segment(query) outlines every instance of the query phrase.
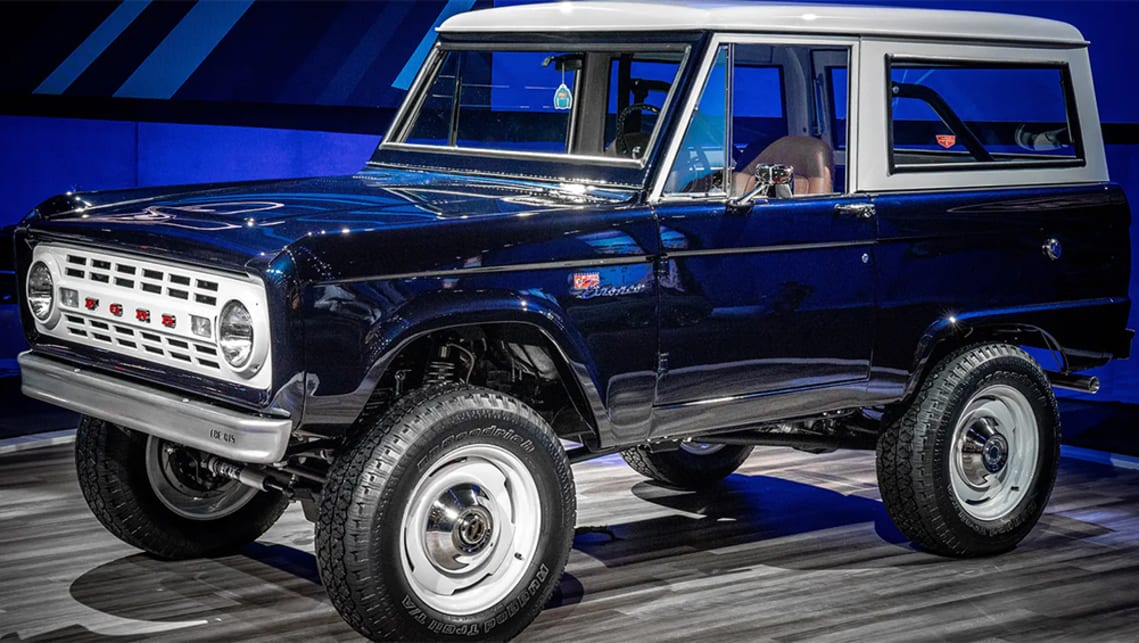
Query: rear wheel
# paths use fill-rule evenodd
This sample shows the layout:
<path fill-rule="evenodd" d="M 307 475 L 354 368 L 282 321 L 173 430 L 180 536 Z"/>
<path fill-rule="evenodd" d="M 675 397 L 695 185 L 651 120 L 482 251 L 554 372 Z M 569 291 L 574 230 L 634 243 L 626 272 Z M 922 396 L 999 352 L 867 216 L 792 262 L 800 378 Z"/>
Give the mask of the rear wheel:
<path fill-rule="evenodd" d="M 729 445 L 692 442 L 684 442 L 674 451 L 654 451 L 645 445 L 622 451 L 622 457 L 636 472 L 659 482 L 682 489 L 697 489 L 714 485 L 735 471 L 751 455 L 752 447 L 745 445 Z"/>
<path fill-rule="evenodd" d="M 877 460 L 879 484 L 885 506 L 898 528 L 915 543 L 934 553 L 959 556 L 987 555 L 1011 549 L 1029 533 L 1043 512 L 1055 480 L 1059 456 L 1059 417 L 1052 389 L 1040 367 L 1020 348 L 1003 344 L 985 344 L 960 349 L 937 364 L 906 411 L 880 435 Z"/>
<path fill-rule="evenodd" d="M 322 497 L 315 544 L 322 578 L 334 606 L 351 626 L 369 638 L 415 640 L 485 637 L 497 640 L 514 637 L 537 616 L 561 577 L 572 541 L 575 518 L 574 488 L 567 457 L 552 430 L 538 414 L 517 400 L 496 392 L 457 383 L 412 392 L 390 409 L 371 430 L 360 435 L 333 464 Z"/>
<path fill-rule="evenodd" d="M 76 459 L 80 487 L 93 513 L 110 532 L 128 544 L 163 558 L 176 559 L 206 556 L 229 552 L 256 539 L 273 525 L 288 505 L 288 499 L 276 492 L 262 492 L 230 479 L 214 475 L 202 466 L 202 452 L 85 416 L 79 424 L 76 437 Z"/>

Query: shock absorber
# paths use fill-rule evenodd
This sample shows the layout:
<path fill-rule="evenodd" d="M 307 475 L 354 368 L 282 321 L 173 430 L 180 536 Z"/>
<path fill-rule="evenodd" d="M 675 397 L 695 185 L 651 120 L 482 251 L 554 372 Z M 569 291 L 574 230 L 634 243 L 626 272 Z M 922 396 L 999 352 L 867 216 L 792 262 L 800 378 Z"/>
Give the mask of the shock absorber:
<path fill-rule="evenodd" d="M 437 358 L 428 362 L 424 373 L 423 382 L 424 385 L 436 384 L 454 381 L 458 379 L 456 376 L 457 368 L 456 364 L 450 359 L 451 353 L 451 344 L 445 344 L 439 347 L 437 354 Z"/>

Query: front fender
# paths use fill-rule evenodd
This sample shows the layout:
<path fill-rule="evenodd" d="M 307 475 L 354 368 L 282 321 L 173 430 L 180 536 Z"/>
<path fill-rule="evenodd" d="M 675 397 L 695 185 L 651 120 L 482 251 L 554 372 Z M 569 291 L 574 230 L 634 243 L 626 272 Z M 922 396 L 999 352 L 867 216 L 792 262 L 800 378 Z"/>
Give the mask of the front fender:
<path fill-rule="evenodd" d="M 307 389 L 310 393 L 303 422 L 307 425 L 343 425 L 352 423 L 360 414 L 377 385 L 400 351 L 418 338 L 437 331 L 465 326 L 496 324 L 526 324 L 543 334 L 560 352 L 568 371 L 568 385 L 579 387 L 576 392 L 592 412 L 594 425 L 601 428 L 607 425 L 608 418 L 597 371 L 585 339 L 555 298 L 540 290 L 514 291 L 506 289 L 464 289 L 442 288 L 413 293 L 407 290 L 435 279 L 420 279 L 406 285 L 387 282 L 321 285 L 310 288 L 310 311 Z"/>

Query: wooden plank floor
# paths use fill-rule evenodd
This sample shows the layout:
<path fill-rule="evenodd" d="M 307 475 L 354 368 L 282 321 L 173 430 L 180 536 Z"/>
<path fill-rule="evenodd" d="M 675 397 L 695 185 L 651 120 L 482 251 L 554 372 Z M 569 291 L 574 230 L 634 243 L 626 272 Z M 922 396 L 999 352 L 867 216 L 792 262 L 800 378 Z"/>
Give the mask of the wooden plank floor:
<path fill-rule="evenodd" d="M 613 534 L 585 533 L 577 536 L 567 571 L 550 605 L 522 637 L 530 641 L 681 641 L 1139 640 L 1139 473 L 1072 460 L 1063 461 L 1057 489 L 1039 528 L 1014 552 L 990 559 L 960 561 L 943 559 L 913 550 L 892 527 L 878 498 L 871 453 L 841 453 L 813 456 L 785 449 L 761 449 L 714 494 L 675 492 L 644 482 L 615 456 L 577 465 L 580 526 L 607 527 Z M 114 539 L 90 516 L 76 484 L 70 446 L 60 446 L 0 456 L 0 640 L 323 641 L 358 640 L 332 609 L 319 581 L 312 551 L 312 529 L 296 507 L 244 554 L 215 559 L 172 563 L 153 560 Z"/>

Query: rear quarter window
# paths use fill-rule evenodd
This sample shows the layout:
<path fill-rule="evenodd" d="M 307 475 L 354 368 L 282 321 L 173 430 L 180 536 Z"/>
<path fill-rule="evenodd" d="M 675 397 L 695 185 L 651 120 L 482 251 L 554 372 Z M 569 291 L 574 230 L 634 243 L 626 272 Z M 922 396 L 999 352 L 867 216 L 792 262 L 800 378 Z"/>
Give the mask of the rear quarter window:
<path fill-rule="evenodd" d="M 945 171 L 947 164 L 960 169 L 979 168 L 987 169 L 1029 167 L 1039 165 L 1082 165 L 1083 154 L 1067 67 L 1060 65 L 1013 65 L 892 60 L 889 69 L 889 104 L 891 169 L 895 172 L 931 170 Z"/>

